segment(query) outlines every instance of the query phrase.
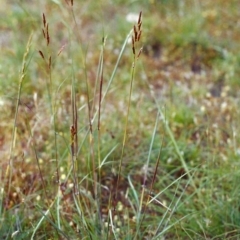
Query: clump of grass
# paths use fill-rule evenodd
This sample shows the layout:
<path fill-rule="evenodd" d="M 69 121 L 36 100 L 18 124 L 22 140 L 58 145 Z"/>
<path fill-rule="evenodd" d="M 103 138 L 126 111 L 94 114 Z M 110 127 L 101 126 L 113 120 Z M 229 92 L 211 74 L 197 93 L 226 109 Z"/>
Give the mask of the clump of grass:
<path fill-rule="evenodd" d="M 51 44 L 53 40 L 50 34 L 50 27 L 45 14 L 42 14 L 42 22 L 43 26 L 42 33 L 45 44 L 45 50 L 38 50 L 39 54 L 43 61 L 45 67 L 46 85 L 51 121 L 50 121 L 53 131 L 53 160 L 56 164 L 54 169 L 53 183 L 50 183 L 47 174 L 51 174 L 42 166 L 38 151 L 34 141 L 35 136 L 29 123 L 29 136 L 32 142 L 31 147 L 34 153 L 43 193 L 39 195 L 39 199 L 46 199 L 42 202 L 33 204 L 33 212 L 39 212 L 33 216 L 35 223 L 32 231 L 27 231 L 31 236 L 31 240 L 40 235 L 41 229 L 45 228 L 48 232 L 52 227 L 55 231 L 57 237 L 62 236 L 68 239 L 77 230 L 80 236 L 89 236 L 90 238 L 98 236 L 104 236 L 117 238 L 125 235 L 123 231 L 118 232 L 120 225 L 119 221 L 128 225 L 122 227 L 128 231 L 127 235 L 134 234 L 136 238 L 140 235 L 141 224 L 143 223 L 143 219 L 140 221 L 144 195 L 144 189 L 140 198 L 129 174 L 127 184 L 123 186 L 124 180 L 122 171 L 122 167 L 124 159 L 124 151 L 126 146 L 129 129 L 128 122 L 130 111 L 135 73 L 136 63 L 143 50 L 137 46 L 140 41 L 142 30 L 142 12 L 140 12 L 138 21 L 126 38 L 109 82 L 103 94 L 104 76 L 104 47 L 106 39 L 103 35 L 102 48 L 99 59 L 98 75 L 95 89 L 93 99 L 98 98 L 96 106 L 90 98 L 90 87 L 86 78 L 87 105 L 89 122 L 87 131 L 79 130 L 78 127 L 79 117 L 77 102 L 77 94 L 74 70 L 72 70 L 71 93 L 71 108 L 72 122 L 70 126 L 70 140 L 67 146 L 71 161 L 67 176 L 62 178 L 60 169 L 65 168 L 59 154 L 59 145 L 57 125 L 58 124 L 57 117 L 58 108 L 57 99 L 57 92 L 55 92 L 53 81 L 53 74 L 54 70 L 53 65 L 56 61 L 52 56 Z M 133 58 L 127 107 L 124 131 L 119 164 L 117 173 L 109 178 L 113 178 L 112 187 L 105 186 L 102 177 L 107 161 L 107 157 L 113 152 L 115 147 L 108 154 L 103 160 L 101 157 L 102 146 L 101 129 L 101 108 L 116 73 L 122 55 L 126 46 L 130 36 L 132 40 L 132 48 Z M 92 161 L 87 163 L 93 165 L 86 168 L 87 172 L 80 173 L 80 161 L 79 163 L 84 144 L 88 146 L 89 151 L 87 155 Z M 127 195 L 124 203 L 119 191 L 127 191 L 129 185 L 135 200 L 131 200 Z M 98 116 L 96 126 L 99 137 L 95 138 L 94 130 L 95 116 Z M 135 220 L 136 217 L 136 229 L 133 233 L 129 227 Z M 125 221 L 123 215 L 121 208 L 126 208 L 125 204 L 128 206 L 123 212 L 130 218 Z M 110 195 L 107 202 L 103 195 L 107 192 L 103 189 L 108 189 L 107 191 Z M 79 146 L 79 134 L 82 138 L 82 132 L 85 136 Z M 13 236 L 20 236 L 20 230 L 13 232 Z M 143 184 L 145 187 L 147 179 L 147 171 L 145 174 Z M 155 127 L 153 138 L 153 142 L 157 128 Z M 71 226 L 66 226 L 68 218 Z M 154 179 L 156 178 L 157 166 L 154 175 Z M 107 221 L 107 227 L 104 226 L 104 221 Z M 97 150 L 95 150 L 95 142 L 97 142 Z M 43 215 L 38 220 L 36 216 Z M 70 227 L 70 233 L 65 232 Z M 19 98 L 20 100 L 21 89 L 20 87 Z M 16 120 L 18 111 L 16 107 Z M 87 137 L 89 135 L 89 142 L 87 143 Z M 60 48 L 59 54 L 64 49 Z M 107 212 L 105 218 L 103 212 Z M 150 192 L 152 191 L 153 181 Z M 73 7 L 73 1 L 70 6 Z M 98 160 L 96 163 L 96 155 Z M 135 213 L 135 206 L 137 210 Z"/>
<path fill-rule="evenodd" d="M 9 107 L 8 112 L 13 121 L 9 160 L 1 169 L 0 214 L 0 237 L 20 239 L 48 238 L 65 239 L 85 238 L 90 239 L 201 238 L 225 238 L 238 237 L 238 166 L 238 137 L 236 89 L 229 89 L 227 83 L 237 76 L 237 57 L 233 58 L 233 52 L 221 41 L 215 41 L 217 33 L 224 37 L 223 31 L 214 31 L 215 23 L 220 24 L 219 7 L 209 0 L 208 5 L 187 1 L 183 3 L 149 1 L 144 12 L 144 23 L 142 27 L 142 13 L 139 14 L 135 24 L 124 40 L 120 50 L 115 49 L 117 44 L 114 40 L 121 38 L 123 32 L 111 34 L 111 30 L 104 28 L 99 38 L 92 34 L 92 29 L 99 29 L 100 24 L 90 19 L 91 13 L 82 16 L 82 12 L 94 7 L 91 2 L 81 3 L 81 9 L 76 1 L 55 2 L 47 3 L 40 20 L 34 23 L 39 26 L 27 45 L 23 59 L 16 104 Z M 111 16 L 122 12 L 110 7 Z M 0 136 L 0 145 L 9 138 Z M 38 83 L 29 89 L 31 79 Z M 103 13 L 107 13 L 105 3 L 101 5 Z M 90 49 L 95 43 L 101 51 Z M 9 132 L 0 125 L 4 136 Z M 94 13 L 94 20 L 99 18 L 97 9 Z M 90 26 L 90 35 L 84 30 Z M 234 3 L 223 2 L 226 7 Z M 189 19 L 194 20 L 193 25 L 189 24 Z M 161 21 L 156 21 L 156 17 L 161 16 Z M 198 39 L 201 29 L 204 34 Z M 86 45 L 86 38 L 92 44 Z M 36 54 L 31 50 L 36 46 Z M 234 42 L 238 37 L 233 34 Z M 194 13 L 188 10 L 194 7 Z"/>

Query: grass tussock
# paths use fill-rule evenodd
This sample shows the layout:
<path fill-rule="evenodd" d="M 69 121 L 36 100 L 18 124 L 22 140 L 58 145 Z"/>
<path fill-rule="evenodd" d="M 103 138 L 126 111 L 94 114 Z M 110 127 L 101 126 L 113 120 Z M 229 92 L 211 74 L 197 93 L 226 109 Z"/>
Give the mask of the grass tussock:
<path fill-rule="evenodd" d="M 239 239 L 239 138 L 238 134 L 239 110 L 239 38 L 237 1 L 183 1 L 146 1 L 142 2 L 116 1 L 89 1 L 80 4 L 76 1 L 42 1 L 38 3 L 4 3 L 0 12 L 5 19 L 1 27 L 0 44 L 2 55 L 0 93 L 0 178 L 0 239 L 187 239 Z"/>

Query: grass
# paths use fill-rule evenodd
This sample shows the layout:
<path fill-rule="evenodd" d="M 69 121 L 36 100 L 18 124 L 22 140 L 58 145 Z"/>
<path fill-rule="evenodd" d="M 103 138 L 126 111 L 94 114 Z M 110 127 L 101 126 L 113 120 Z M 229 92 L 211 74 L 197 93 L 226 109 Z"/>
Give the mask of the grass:
<path fill-rule="evenodd" d="M 238 1 L 146 1 L 106 1 L 79 3 L 75 1 L 42 1 L 38 3 L 7 2 L 3 4 L 1 12 L 3 19 L 0 36 L 1 55 L 0 112 L 1 116 L 0 127 L 0 177 L 0 239 L 239 239 L 239 234 L 239 126 L 239 56 Z"/>

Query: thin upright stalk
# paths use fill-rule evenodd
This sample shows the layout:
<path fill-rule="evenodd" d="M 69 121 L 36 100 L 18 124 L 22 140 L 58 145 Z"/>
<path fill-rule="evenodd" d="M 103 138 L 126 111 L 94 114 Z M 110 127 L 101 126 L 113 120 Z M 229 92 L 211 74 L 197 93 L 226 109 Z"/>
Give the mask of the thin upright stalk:
<path fill-rule="evenodd" d="M 29 38 L 26 46 L 26 50 L 23 57 L 21 73 L 18 86 L 18 90 L 16 106 L 12 133 L 12 137 L 10 149 L 8 165 L 6 171 L 6 176 L 8 179 L 8 184 L 7 199 L 9 196 L 11 187 L 11 183 L 13 168 L 13 151 L 15 144 L 16 140 L 17 124 L 18 114 L 19 110 L 20 100 L 22 89 L 23 82 L 25 78 L 26 74 L 27 59 L 29 55 L 32 41 L 32 33 Z"/>

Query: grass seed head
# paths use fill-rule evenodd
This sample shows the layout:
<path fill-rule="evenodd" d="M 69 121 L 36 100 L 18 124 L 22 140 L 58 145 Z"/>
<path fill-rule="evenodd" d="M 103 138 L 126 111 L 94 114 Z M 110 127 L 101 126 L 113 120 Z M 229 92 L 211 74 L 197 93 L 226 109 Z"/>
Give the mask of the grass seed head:
<path fill-rule="evenodd" d="M 48 23 L 46 28 L 47 40 L 47 45 L 51 44 L 50 43 L 50 39 L 49 30 L 49 25 Z"/>
<path fill-rule="evenodd" d="M 43 52 L 40 50 L 39 49 L 39 53 L 42 58 L 45 59 L 44 56 Z"/>
<path fill-rule="evenodd" d="M 138 32 L 137 41 L 139 41 L 141 36 L 142 31 L 141 30 Z"/>
<path fill-rule="evenodd" d="M 142 11 L 140 11 L 138 21 L 138 26 L 142 21 L 141 22 L 142 17 Z"/>
<path fill-rule="evenodd" d="M 140 41 L 141 36 L 142 32 L 141 28 L 142 24 L 141 17 L 142 19 L 142 12 L 140 12 L 138 20 L 138 23 L 137 28 L 135 24 L 133 27 L 132 43 L 132 49 L 134 56 L 136 52 L 135 49 L 135 43 Z M 137 57 L 139 57 L 142 51 L 142 48 L 141 48 L 138 53 Z"/>
<path fill-rule="evenodd" d="M 132 50 L 134 55 L 135 55 L 135 48 L 136 47 L 132 46 Z"/>
<path fill-rule="evenodd" d="M 45 28 L 46 24 L 46 20 L 44 12 L 43 14 L 43 25 Z"/>
<path fill-rule="evenodd" d="M 142 22 L 138 23 L 138 30 L 140 31 L 141 30 Z"/>
<path fill-rule="evenodd" d="M 134 37 L 135 41 L 137 41 L 138 33 L 136 26 L 134 24 Z"/>
<path fill-rule="evenodd" d="M 44 39 L 46 38 L 45 31 L 43 28 L 42 31 Z"/>

